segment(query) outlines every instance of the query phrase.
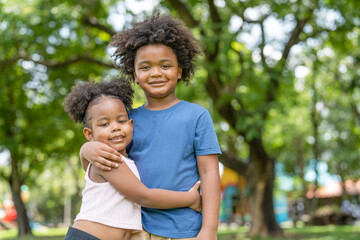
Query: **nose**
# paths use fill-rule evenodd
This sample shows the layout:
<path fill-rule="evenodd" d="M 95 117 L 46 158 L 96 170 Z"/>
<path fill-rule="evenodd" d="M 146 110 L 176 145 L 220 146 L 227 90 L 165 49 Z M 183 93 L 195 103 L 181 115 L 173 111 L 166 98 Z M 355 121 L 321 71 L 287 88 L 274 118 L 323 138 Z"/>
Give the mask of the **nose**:
<path fill-rule="evenodd" d="M 151 75 L 152 77 L 156 77 L 161 76 L 161 70 L 159 66 L 155 66 L 151 68 L 153 69 L 152 70 Z"/>
<path fill-rule="evenodd" d="M 121 125 L 118 123 L 114 123 L 112 126 L 111 130 L 112 132 L 121 130 Z"/>

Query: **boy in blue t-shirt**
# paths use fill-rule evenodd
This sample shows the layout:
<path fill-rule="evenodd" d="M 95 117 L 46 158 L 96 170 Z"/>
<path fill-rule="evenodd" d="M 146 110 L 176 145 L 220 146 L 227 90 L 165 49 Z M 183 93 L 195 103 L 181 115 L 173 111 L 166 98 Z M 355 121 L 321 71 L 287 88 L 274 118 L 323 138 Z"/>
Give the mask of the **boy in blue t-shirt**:
<path fill-rule="evenodd" d="M 115 59 L 124 74 L 132 78 L 144 91 L 146 98 L 146 104 L 130 112 L 130 116 L 134 121 L 133 141 L 129 146 L 128 152 L 129 158 L 135 161 L 140 174 L 141 181 L 149 188 L 160 188 L 179 191 L 187 191 L 200 177 L 203 202 L 203 214 L 198 213 L 188 208 L 182 208 L 163 210 L 148 208 L 142 208 L 142 222 L 144 230 L 132 235 L 131 240 L 170 239 L 196 239 L 210 240 L 217 239 L 217 233 L 220 199 L 220 180 L 218 166 L 218 157 L 221 153 L 210 114 L 206 109 L 198 105 L 178 99 L 175 94 L 176 85 L 180 81 L 189 82 L 195 68 L 194 57 L 200 53 L 196 40 L 188 29 L 180 22 L 170 16 L 161 17 L 156 15 L 144 21 L 133 24 L 131 29 L 125 30 L 115 35 L 109 45 L 116 48 L 114 53 Z M 104 170 L 109 170 L 117 165 L 114 161 L 120 162 L 120 154 L 106 145 L 98 142 L 88 142 L 83 145 L 80 154 L 82 161 L 89 161 Z"/>

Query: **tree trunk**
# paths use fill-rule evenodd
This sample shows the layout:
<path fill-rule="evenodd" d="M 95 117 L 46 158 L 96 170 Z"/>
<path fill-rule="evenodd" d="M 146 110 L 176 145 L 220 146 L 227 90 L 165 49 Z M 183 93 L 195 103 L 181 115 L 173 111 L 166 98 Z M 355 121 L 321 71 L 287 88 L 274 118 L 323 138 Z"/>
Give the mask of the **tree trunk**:
<path fill-rule="evenodd" d="M 31 235 L 32 235 L 32 233 L 28 218 L 26 209 L 21 197 L 21 183 L 18 171 L 17 162 L 17 160 L 14 153 L 11 158 L 12 169 L 10 183 L 12 194 L 12 196 L 17 214 L 18 234 L 18 236 Z"/>
<path fill-rule="evenodd" d="M 250 188 L 249 207 L 252 220 L 252 224 L 249 233 L 248 233 L 250 237 L 258 236 L 262 237 L 275 236 L 282 236 L 283 234 L 282 230 L 277 223 L 275 217 L 273 204 L 274 172 L 274 160 L 269 158 L 264 149 L 261 141 L 259 138 L 255 138 L 249 143 L 250 147 L 250 158 L 249 167 L 246 176 L 248 184 Z"/>
<path fill-rule="evenodd" d="M 318 179 L 319 175 L 318 170 L 318 165 L 320 160 L 319 137 L 319 118 L 317 112 L 316 105 L 318 102 L 317 87 L 316 89 L 315 79 L 313 79 L 312 84 L 313 94 L 312 99 L 311 114 L 311 118 L 313 130 L 314 143 L 313 144 L 313 149 L 314 163 L 315 161 L 314 168 L 315 175 L 314 184 L 314 195 L 311 201 L 311 215 L 313 215 L 314 216 L 318 206 L 318 199 L 315 194 L 318 188 Z M 317 66 L 316 68 L 316 64 L 314 70 L 316 73 Z"/>

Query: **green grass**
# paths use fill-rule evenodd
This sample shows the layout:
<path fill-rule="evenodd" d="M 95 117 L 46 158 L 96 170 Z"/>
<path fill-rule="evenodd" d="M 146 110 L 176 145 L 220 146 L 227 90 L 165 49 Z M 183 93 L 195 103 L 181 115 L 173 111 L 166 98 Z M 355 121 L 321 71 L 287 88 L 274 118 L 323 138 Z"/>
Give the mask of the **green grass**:
<path fill-rule="evenodd" d="M 63 240 L 68 228 L 47 228 L 40 231 L 33 231 L 34 236 L 18 237 L 17 236 L 17 229 L 6 230 L 0 231 L 0 239 L 9 240 L 17 239 L 18 240 L 34 240 L 38 239 L 45 240 Z"/>
<path fill-rule="evenodd" d="M 360 239 L 360 226 L 309 226 L 311 227 L 294 228 L 284 229 L 285 234 L 285 238 L 267 238 L 263 240 L 281 240 L 285 239 L 304 240 L 356 240 Z M 47 231 L 38 232 L 34 231 L 34 236 L 30 237 L 25 237 L 17 238 L 17 230 L 15 229 L 4 231 L 0 231 L 0 239 L 9 240 L 17 239 L 18 240 L 33 240 L 37 239 L 46 240 L 63 240 L 67 230 L 67 228 L 55 228 L 51 229 L 47 229 Z M 218 235 L 218 240 L 256 240 L 259 238 L 250 238 L 246 236 L 247 231 L 248 229 L 244 227 L 240 227 L 235 229 L 223 229 L 219 230 Z"/>
<path fill-rule="evenodd" d="M 267 238 L 263 240 L 281 240 L 285 239 L 304 240 L 356 240 L 360 239 L 360 226 L 336 226 L 330 225 L 328 226 L 310 226 L 298 228 L 294 228 L 284 229 L 285 237 L 283 238 Z M 218 233 L 218 240 L 256 240 L 260 238 L 250 238 L 246 236 L 247 228 L 241 227 L 235 230 L 220 230 Z"/>

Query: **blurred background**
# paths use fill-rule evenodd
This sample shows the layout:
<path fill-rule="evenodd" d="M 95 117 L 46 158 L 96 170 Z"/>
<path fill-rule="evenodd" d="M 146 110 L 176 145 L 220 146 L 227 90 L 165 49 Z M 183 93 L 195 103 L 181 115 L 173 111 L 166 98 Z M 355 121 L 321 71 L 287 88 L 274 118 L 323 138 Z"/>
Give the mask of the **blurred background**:
<path fill-rule="evenodd" d="M 342 233 L 345 239 L 357 239 L 360 229 L 357 224 L 360 217 L 359 195 L 360 191 L 360 77 L 360 2 L 356 0 L 172 0 L 91 0 L 53 0 L 0 0 L 0 238 L 14 239 L 18 236 L 36 236 L 22 239 L 33 239 L 52 234 L 63 237 L 76 216 L 81 203 L 81 191 L 84 186 L 84 175 L 79 158 L 79 149 L 86 140 L 82 133 L 82 126 L 73 124 L 63 109 L 62 103 L 72 86 L 81 81 L 97 81 L 110 79 L 119 73 L 113 65 L 108 44 L 112 35 L 131 26 L 131 22 L 143 20 L 154 13 L 171 14 L 185 23 L 199 40 L 203 53 L 197 62 L 197 70 L 189 86 L 180 83 L 177 90 L 178 98 L 200 104 L 210 110 L 223 154 L 219 157 L 222 188 L 222 198 L 219 222 L 219 239 L 228 239 L 282 236 L 286 238 L 309 239 L 307 234 L 322 231 L 330 237 L 325 239 L 343 239 L 335 233 Z M 146 99 L 136 85 L 135 107 L 142 105 Z"/>

